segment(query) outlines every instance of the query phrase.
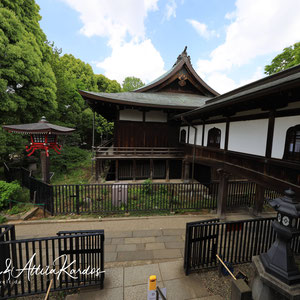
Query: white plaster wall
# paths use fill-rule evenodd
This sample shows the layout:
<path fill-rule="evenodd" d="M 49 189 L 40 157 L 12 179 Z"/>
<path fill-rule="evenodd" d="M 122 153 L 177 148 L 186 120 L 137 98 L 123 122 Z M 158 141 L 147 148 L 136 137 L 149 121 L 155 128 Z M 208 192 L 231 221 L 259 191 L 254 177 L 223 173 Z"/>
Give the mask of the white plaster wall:
<path fill-rule="evenodd" d="M 148 111 L 150 112 L 146 112 L 145 121 L 148 122 L 161 122 L 166 123 L 167 121 L 167 114 L 161 111 Z"/>
<path fill-rule="evenodd" d="M 186 132 L 186 140 L 188 138 L 188 126 L 183 126 L 181 127 L 180 128 L 179 140 L 180 142 L 181 132 L 183 130 L 187 131 Z M 184 141 L 186 142 L 188 141 Z"/>
<path fill-rule="evenodd" d="M 203 125 L 197 125 L 195 126 L 197 129 L 197 134 L 196 143 L 197 145 L 201 145 L 202 141 L 202 131 Z"/>
<path fill-rule="evenodd" d="M 231 122 L 230 125 L 229 133 L 228 150 L 257 155 L 265 156 L 266 145 L 268 125 L 268 119 L 262 119 L 258 120 L 254 120 L 235 122 Z"/>
<path fill-rule="evenodd" d="M 221 130 L 221 136 L 220 149 L 224 149 L 225 141 L 225 137 L 226 123 L 218 123 L 216 124 L 207 124 L 205 125 L 204 142 L 204 146 L 207 146 L 208 131 L 212 128 L 216 127 L 217 128 Z"/>
<path fill-rule="evenodd" d="M 195 130 L 194 128 L 190 126 L 189 142 L 189 144 L 194 144 Z"/>
<path fill-rule="evenodd" d="M 273 140 L 272 151 L 272 155 L 270 155 L 274 158 L 282 159 L 283 158 L 285 143 L 286 137 L 286 133 L 289 128 L 300 124 L 300 117 L 299 115 L 297 116 L 285 117 L 275 118 L 274 131 Z"/>
<path fill-rule="evenodd" d="M 124 110 L 120 110 L 120 117 L 119 119 L 123 121 L 143 121 L 143 113 L 141 111 L 130 109 L 126 109 Z"/>

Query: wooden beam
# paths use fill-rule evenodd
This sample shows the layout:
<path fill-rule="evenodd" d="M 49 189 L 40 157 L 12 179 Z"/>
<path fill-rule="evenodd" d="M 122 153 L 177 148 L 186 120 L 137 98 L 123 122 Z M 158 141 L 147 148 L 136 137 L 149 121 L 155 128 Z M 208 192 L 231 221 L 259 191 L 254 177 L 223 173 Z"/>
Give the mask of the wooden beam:
<path fill-rule="evenodd" d="M 274 131 L 275 115 L 275 111 L 273 110 L 271 110 L 269 114 L 268 127 L 267 137 L 266 148 L 265 157 L 270 158 L 272 153 L 272 149 L 273 139 Z"/>
<path fill-rule="evenodd" d="M 190 126 L 188 124 L 188 131 L 187 144 L 189 144 L 190 130 Z"/>

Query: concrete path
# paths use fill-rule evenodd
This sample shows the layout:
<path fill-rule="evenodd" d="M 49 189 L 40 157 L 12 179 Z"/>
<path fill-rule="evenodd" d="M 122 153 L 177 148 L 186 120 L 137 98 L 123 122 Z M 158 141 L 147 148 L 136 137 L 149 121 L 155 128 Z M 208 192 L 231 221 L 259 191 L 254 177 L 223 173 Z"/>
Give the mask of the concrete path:
<path fill-rule="evenodd" d="M 147 283 L 150 275 L 156 275 L 158 279 L 158 287 L 167 287 L 167 300 L 195 299 L 208 300 L 222 300 L 220 296 L 211 295 L 201 282 L 197 274 L 193 274 L 186 277 L 184 274 L 183 263 L 185 232 L 186 222 L 215 218 L 213 214 L 200 215 L 163 216 L 149 217 L 106 218 L 98 220 L 77 220 L 27 221 L 16 225 L 16 234 L 18 239 L 47 236 L 55 236 L 59 230 L 76 230 L 105 229 L 105 267 L 106 273 L 103 290 L 95 289 L 81 289 L 79 294 L 66 296 L 68 300 L 104 299 L 121 300 L 147 299 Z M 226 220 L 241 220 L 254 218 L 248 214 L 229 214 Z M 273 216 L 268 214 L 263 217 Z"/>
<path fill-rule="evenodd" d="M 106 272 L 103 290 L 95 289 L 81 289 L 79 293 L 67 296 L 66 300 L 123 300 L 147 300 L 148 279 L 150 275 L 156 275 L 157 279 L 157 285 L 161 288 L 166 288 L 168 300 L 183 300 L 187 299 L 216 300 L 222 300 L 222 297 L 211 294 L 201 282 L 198 274 L 193 274 L 186 277 L 183 271 L 183 259 L 171 262 L 164 262 L 139 266 L 121 267 L 113 268 L 106 270 Z"/>

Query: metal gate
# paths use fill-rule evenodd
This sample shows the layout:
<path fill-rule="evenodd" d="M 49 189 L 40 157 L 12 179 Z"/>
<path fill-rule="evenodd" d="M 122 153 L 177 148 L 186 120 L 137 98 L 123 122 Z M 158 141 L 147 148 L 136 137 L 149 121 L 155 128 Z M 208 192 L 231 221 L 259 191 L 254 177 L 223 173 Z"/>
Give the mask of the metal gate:
<path fill-rule="evenodd" d="M 0 271 L 0 280 L 2 280 L 0 287 L 0 300 L 5 299 L 44 293 L 46 292 L 52 279 L 53 281 L 51 291 L 57 291 L 80 288 L 90 286 L 98 286 L 103 289 L 104 275 L 104 230 L 88 231 L 59 232 L 58 236 L 18 240 L 5 240 L 0 242 L 0 265 L 2 268 Z"/>

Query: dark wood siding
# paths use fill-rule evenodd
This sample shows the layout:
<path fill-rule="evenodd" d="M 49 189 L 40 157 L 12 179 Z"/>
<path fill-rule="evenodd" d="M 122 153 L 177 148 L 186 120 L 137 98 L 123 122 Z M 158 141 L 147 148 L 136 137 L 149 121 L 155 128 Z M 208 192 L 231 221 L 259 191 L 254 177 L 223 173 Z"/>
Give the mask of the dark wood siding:
<path fill-rule="evenodd" d="M 175 123 L 170 123 L 138 122 L 118 121 L 115 122 L 114 135 L 114 140 L 115 147 L 174 147 L 178 146 L 179 132 L 179 126 Z"/>

